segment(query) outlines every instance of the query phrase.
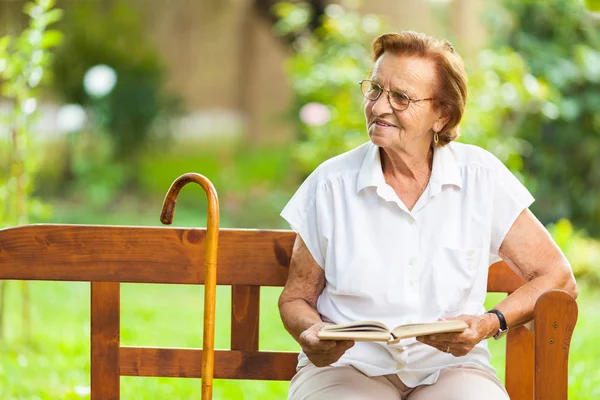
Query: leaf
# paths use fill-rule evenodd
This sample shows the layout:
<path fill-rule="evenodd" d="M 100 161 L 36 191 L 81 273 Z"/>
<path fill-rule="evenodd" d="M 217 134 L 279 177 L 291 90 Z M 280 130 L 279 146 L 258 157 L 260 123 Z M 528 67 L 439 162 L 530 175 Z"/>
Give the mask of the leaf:
<path fill-rule="evenodd" d="M 600 12 L 600 0 L 584 0 L 585 7 L 590 11 L 595 12 Z"/>
<path fill-rule="evenodd" d="M 43 8 L 46 10 L 48 10 L 55 6 L 55 0 L 38 0 L 38 4 Z"/>
<path fill-rule="evenodd" d="M 28 15 L 33 19 L 37 19 L 38 18 L 43 14 L 44 10 L 38 5 L 35 3 L 30 2 L 26 3 L 23 9 L 24 13 Z"/>
<path fill-rule="evenodd" d="M 43 14 L 39 19 L 39 23 L 44 26 L 47 26 L 57 22 L 62 19 L 63 14 L 63 10 L 59 9 L 53 9 Z"/>
<path fill-rule="evenodd" d="M 6 52 L 11 42 L 11 37 L 7 35 L 1 38 L 0 39 L 0 55 L 5 52 Z"/>
<path fill-rule="evenodd" d="M 56 30 L 49 30 L 44 33 L 41 43 L 41 47 L 42 49 L 46 49 L 52 47 L 54 47 L 63 42 L 64 36 L 60 31 Z"/>

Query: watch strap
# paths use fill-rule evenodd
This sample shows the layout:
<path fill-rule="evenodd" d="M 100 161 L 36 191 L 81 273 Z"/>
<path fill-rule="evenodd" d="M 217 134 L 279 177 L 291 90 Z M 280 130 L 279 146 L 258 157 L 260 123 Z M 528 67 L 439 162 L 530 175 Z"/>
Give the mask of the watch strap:
<path fill-rule="evenodd" d="M 498 317 L 500 325 L 500 331 L 503 332 L 507 331 L 509 329 L 508 328 L 505 317 L 504 316 L 501 311 L 494 309 L 492 309 L 488 311 L 485 313 L 490 313 L 494 314 Z"/>

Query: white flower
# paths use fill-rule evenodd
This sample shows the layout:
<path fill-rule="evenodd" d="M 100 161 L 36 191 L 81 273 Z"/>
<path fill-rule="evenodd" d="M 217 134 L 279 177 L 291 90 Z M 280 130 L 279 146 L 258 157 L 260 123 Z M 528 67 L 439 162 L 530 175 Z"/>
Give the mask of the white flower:
<path fill-rule="evenodd" d="M 59 129 L 64 132 L 68 133 L 75 132 L 81 130 L 86 121 L 87 117 L 84 109 L 78 104 L 69 104 L 63 106 L 58 110 L 57 117 L 57 124 Z"/>
<path fill-rule="evenodd" d="M 84 88 L 87 94 L 93 97 L 101 98 L 109 94 L 113 89 L 117 81 L 117 75 L 114 69 L 106 65 L 96 65 L 88 70 L 85 74 L 84 79 Z"/>
<path fill-rule="evenodd" d="M 37 100 L 34 98 L 28 98 L 23 102 L 22 107 L 23 112 L 28 115 L 32 114 L 37 108 Z"/>

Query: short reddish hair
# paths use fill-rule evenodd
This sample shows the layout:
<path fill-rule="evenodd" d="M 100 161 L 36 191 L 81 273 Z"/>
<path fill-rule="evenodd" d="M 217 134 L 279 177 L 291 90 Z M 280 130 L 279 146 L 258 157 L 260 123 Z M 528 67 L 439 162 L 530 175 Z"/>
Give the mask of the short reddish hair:
<path fill-rule="evenodd" d="M 431 60 L 435 64 L 437 81 L 434 87 L 434 108 L 440 111 L 450 119 L 439 133 L 439 145 L 445 145 L 459 136 L 459 125 L 465 109 L 467 98 L 467 76 L 462 58 L 456 53 L 450 42 L 444 39 L 437 39 L 418 32 L 408 31 L 397 33 L 386 33 L 375 39 L 372 46 L 374 53 L 373 57 L 375 62 L 386 52 L 398 55 L 406 55 L 415 56 Z"/>

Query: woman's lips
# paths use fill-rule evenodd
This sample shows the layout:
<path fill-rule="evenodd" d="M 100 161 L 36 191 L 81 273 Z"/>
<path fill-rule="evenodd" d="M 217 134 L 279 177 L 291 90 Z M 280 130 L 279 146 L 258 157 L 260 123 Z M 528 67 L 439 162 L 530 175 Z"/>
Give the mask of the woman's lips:
<path fill-rule="evenodd" d="M 397 126 L 387 121 L 381 120 L 376 120 L 373 122 L 376 126 L 386 128 L 390 127 L 397 128 Z"/>

